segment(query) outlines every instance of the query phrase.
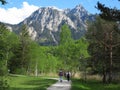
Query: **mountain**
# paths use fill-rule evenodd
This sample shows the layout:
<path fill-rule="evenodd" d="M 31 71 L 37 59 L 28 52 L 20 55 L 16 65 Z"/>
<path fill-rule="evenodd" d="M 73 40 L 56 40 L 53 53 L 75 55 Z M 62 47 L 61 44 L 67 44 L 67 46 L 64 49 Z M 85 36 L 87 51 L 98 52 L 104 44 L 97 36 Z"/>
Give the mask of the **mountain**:
<path fill-rule="evenodd" d="M 74 39 L 78 39 L 82 36 L 83 36 L 87 29 L 86 21 L 88 20 L 90 21 L 94 20 L 94 15 L 89 14 L 82 6 L 83 5 L 77 5 L 75 8 L 71 9 L 60 10 L 60 9 L 53 7 L 44 7 L 40 8 L 34 12 L 30 16 L 20 23 L 16 25 L 8 25 L 9 28 L 11 28 L 11 30 L 17 33 L 21 32 L 20 31 L 20 27 L 24 24 L 26 24 L 28 26 L 29 34 L 30 34 L 32 39 L 37 41 L 38 42 L 43 45 L 57 45 L 59 43 L 59 39 L 60 29 L 63 24 L 67 24 L 70 28 L 72 33 L 72 35 Z"/>

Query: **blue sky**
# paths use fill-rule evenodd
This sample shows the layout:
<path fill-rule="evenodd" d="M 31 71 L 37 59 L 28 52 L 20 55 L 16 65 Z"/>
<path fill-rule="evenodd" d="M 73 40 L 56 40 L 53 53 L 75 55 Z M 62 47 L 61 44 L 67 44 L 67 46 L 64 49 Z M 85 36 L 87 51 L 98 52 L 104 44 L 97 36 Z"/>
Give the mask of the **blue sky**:
<path fill-rule="evenodd" d="M 14 18 L 16 21 L 13 23 L 11 24 L 15 24 L 18 23 L 23 20 L 23 19 L 27 17 L 34 11 L 40 7 L 54 6 L 61 9 L 70 8 L 72 9 L 73 8 L 77 5 L 81 4 L 88 12 L 93 14 L 98 13 L 99 13 L 97 9 L 95 7 L 98 1 L 100 1 L 100 2 L 105 4 L 107 6 L 112 7 L 116 7 L 120 9 L 120 2 L 117 1 L 119 0 L 6 0 L 8 3 L 7 4 L 3 6 L 4 5 L 0 5 L 0 15 L 4 14 L 3 17 L 0 18 L 0 21 L 6 22 L 10 23 L 12 22 L 13 19 L 12 18 L 13 17 L 17 16 L 16 17 L 16 19 Z M 7 21 L 7 17 L 4 16 L 12 16 L 12 17 L 9 17 L 9 19 L 10 21 L 9 22 Z M 3 20 L 4 17 L 6 20 Z M 15 11 L 16 12 L 16 16 L 15 13 Z M 18 19 L 19 17 L 19 20 L 16 20 Z M 12 19 L 11 21 L 10 18 L 11 19 Z M 12 14 L 13 12 L 13 15 Z"/>
<path fill-rule="evenodd" d="M 55 6 L 62 9 L 69 8 L 74 8 L 76 5 L 81 4 L 91 13 L 96 13 L 98 10 L 93 7 L 96 5 L 97 1 L 99 1 L 103 3 L 107 6 L 114 7 L 115 6 L 120 8 L 120 2 L 117 1 L 119 0 L 5 0 L 9 3 L 4 6 L 0 5 L 4 8 L 10 8 L 15 7 L 20 8 L 23 2 L 27 2 L 31 5 L 34 5 L 40 7 L 41 6 L 45 7 L 50 6 Z"/>

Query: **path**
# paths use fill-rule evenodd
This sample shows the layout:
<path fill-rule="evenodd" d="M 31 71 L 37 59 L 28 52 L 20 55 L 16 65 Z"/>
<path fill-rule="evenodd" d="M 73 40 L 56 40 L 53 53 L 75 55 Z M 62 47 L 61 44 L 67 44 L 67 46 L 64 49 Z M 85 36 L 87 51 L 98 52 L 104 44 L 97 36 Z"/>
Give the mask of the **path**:
<path fill-rule="evenodd" d="M 58 81 L 58 82 L 47 88 L 47 90 L 70 90 L 71 88 L 71 81 L 68 82 L 67 80 L 63 80 L 63 82 Z"/>

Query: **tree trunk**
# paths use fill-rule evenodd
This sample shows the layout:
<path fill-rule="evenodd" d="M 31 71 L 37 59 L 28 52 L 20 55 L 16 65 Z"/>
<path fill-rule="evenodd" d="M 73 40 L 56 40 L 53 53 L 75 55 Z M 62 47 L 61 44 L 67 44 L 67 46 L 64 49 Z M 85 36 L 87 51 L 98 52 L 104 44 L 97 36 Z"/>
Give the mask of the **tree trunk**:
<path fill-rule="evenodd" d="M 38 76 L 38 67 L 37 62 L 36 60 L 35 71 L 35 76 Z"/>
<path fill-rule="evenodd" d="M 84 73 L 84 79 L 86 83 L 87 80 L 87 72 L 86 67 Z"/>
<path fill-rule="evenodd" d="M 111 83 L 112 79 L 112 47 L 110 47 L 110 63 L 109 76 L 109 83 Z"/>
<path fill-rule="evenodd" d="M 106 74 L 107 76 L 106 72 L 106 68 L 107 67 L 103 66 L 103 83 L 107 83 L 107 77 Z"/>
<path fill-rule="evenodd" d="M 110 48 L 109 46 L 110 50 L 110 61 L 109 74 L 109 80 L 108 80 L 110 84 L 112 81 L 112 65 L 113 67 L 112 58 L 112 31 L 110 34 Z"/>
<path fill-rule="evenodd" d="M 107 59 L 107 49 L 106 45 L 104 45 L 105 56 L 105 60 L 103 63 L 103 83 L 107 83 L 106 70 L 106 63 L 105 62 Z M 105 33 L 104 36 L 104 43 L 106 43 L 107 40 L 105 39 L 107 39 L 106 36 L 107 33 Z"/>

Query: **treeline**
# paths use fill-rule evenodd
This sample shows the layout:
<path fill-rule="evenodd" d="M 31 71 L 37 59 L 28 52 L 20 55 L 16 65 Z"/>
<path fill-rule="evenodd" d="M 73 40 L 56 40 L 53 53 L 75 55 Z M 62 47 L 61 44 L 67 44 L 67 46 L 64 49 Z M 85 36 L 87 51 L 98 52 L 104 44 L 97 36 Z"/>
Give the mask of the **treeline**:
<path fill-rule="evenodd" d="M 39 45 L 35 42 L 30 39 L 29 33 L 27 28 L 28 27 L 24 25 L 21 29 L 20 35 L 17 35 L 9 30 L 2 24 L 0 26 L 0 58 L 0 74 L 3 75 L 7 73 L 20 74 L 35 74 L 37 70 L 42 73 L 50 72 L 51 71 L 55 71 L 57 65 L 59 64 L 57 59 L 52 55 L 49 53 L 48 52 L 50 49 L 50 47 L 41 46 Z"/>
<path fill-rule="evenodd" d="M 80 63 L 79 63 L 81 58 L 83 57 L 84 58 L 89 56 L 87 52 L 87 48 L 88 44 L 85 38 L 83 38 L 79 40 L 73 40 L 71 36 L 71 33 L 68 26 L 67 25 L 63 25 L 61 29 L 60 38 L 60 45 L 56 46 L 41 46 L 36 43 L 36 42 L 31 40 L 29 34 L 29 33 L 26 25 L 22 26 L 21 31 L 19 35 L 17 35 L 9 30 L 2 24 L 0 26 L 0 34 L 1 32 L 0 39 L 0 56 L 1 60 L 0 61 L 1 67 L 0 71 L 3 76 L 6 73 L 21 74 L 32 75 L 36 75 L 44 73 L 49 73 L 51 72 L 56 73 L 59 69 L 63 68 L 62 69 L 73 71 L 75 72 L 78 70 Z"/>
<path fill-rule="evenodd" d="M 51 73 L 56 74 L 58 73 L 59 69 L 62 69 L 66 71 L 71 71 L 73 76 L 74 76 L 75 73 L 81 69 L 78 68 L 85 67 L 83 63 L 81 62 L 86 62 L 86 58 L 90 56 L 89 55 L 87 52 L 88 43 L 86 39 L 84 38 L 79 39 L 81 40 L 73 40 L 71 36 L 71 33 L 69 28 L 66 24 L 61 27 L 60 40 L 60 44 L 57 46 L 41 46 L 30 38 L 28 29 L 26 25 L 22 25 L 20 33 L 21 34 L 17 35 L 9 30 L 4 24 L 0 24 L 0 88 L 1 90 L 5 90 L 9 89 L 9 85 L 6 78 L 9 74 L 13 74 L 32 75 L 36 76 L 40 75 L 47 74 Z"/>
<path fill-rule="evenodd" d="M 59 45 L 55 46 L 41 46 L 30 38 L 27 26 L 25 25 L 21 27 L 21 31 L 19 35 L 17 35 L 6 28 L 6 26 L 2 24 L 0 24 L 0 75 L 3 76 L 7 75 L 8 73 L 17 74 L 33 75 L 37 76 L 41 74 L 53 73 L 57 73 L 59 69 L 64 69 L 66 72 L 67 70 L 71 71 L 73 76 L 74 76 L 76 72 L 80 71 L 84 72 L 85 80 L 86 78 L 86 74 L 97 74 L 102 75 L 103 79 L 103 82 L 108 83 L 106 82 L 111 82 L 115 79 L 118 79 L 119 74 L 120 62 L 119 63 L 120 55 L 120 46 L 119 41 L 120 43 L 120 38 L 118 25 L 116 22 L 112 22 L 114 21 L 109 22 L 98 17 L 94 22 L 89 22 L 88 25 L 88 30 L 85 36 L 78 40 L 73 40 L 71 34 L 69 27 L 66 24 L 61 27 L 60 40 L 60 41 Z"/>

